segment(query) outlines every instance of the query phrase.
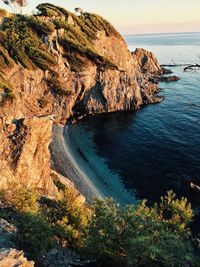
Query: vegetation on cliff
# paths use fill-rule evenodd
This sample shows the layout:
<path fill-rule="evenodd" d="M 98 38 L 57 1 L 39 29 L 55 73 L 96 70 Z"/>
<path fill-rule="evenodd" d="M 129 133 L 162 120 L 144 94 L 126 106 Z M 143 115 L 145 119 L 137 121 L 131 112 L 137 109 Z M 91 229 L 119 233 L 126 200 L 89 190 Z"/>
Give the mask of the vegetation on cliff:
<path fill-rule="evenodd" d="M 16 226 L 19 230 L 15 239 L 15 241 L 19 247 L 27 252 L 32 256 L 40 255 L 50 250 L 57 242 L 65 246 L 75 248 L 81 247 L 83 243 L 82 234 L 83 236 L 82 230 L 87 224 L 87 218 L 88 212 L 86 207 L 78 202 L 74 191 L 61 184 L 58 179 L 54 175 L 54 181 L 59 191 L 58 200 L 52 200 L 41 197 L 35 192 L 27 188 L 15 183 L 10 184 L 9 188 L 0 192 L 0 217 L 5 219 Z"/>
<path fill-rule="evenodd" d="M 51 4 L 41 4 L 37 6 L 38 14 L 29 16 L 18 15 L 14 15 L 4 18 L 4 27 L 2 31 L 0 31 L 0 73 L 3 74 L 6 68 L 12 68 L 15 63 L 20 63 L 24 68 L 33 69 L 39 68 L 44 71 L 48 70 L 51 74 L 53 70 L 57 66 L 57 61 L 55 57 L 48 49 L 41 39 L 41 35 L 51 35 L 55 30 L 64 29 L 63 35 L 58 37 L 58 41 L 64 50 L 63 56 L 67 59 L 71 67 L 71 70 L 75 72 L 80 72 L 88 66 L 89 62 L 93 62 L 99 68 L 103 70 L 108 69 L 117 69 L 117 66 L 107 58 L 99 54 L 95 49 L 92 42 L 97 36 L 97 31 L 105 31 L 106 36 L 114 36 L 121 38 L 120 34 L 116 31 L 112 25 L 100 16 L 95 14 L 85 13 L 79 17 L 63 8 L 55 6 Z M 72 93 L 66 91 L 64 86 L 60 82 L 59 75 L 55 79 L 55 75 L 53 75 L 48 78 L 47 82 L 49 86 L 55 94 L 68 96 Z M 14 93 L 10 94 L 14 89 L 9 86 L 9 92 L 4 92 L 7 94 L 4 100 L 13 99 Z M 1 15 L 6 15 L 5 11 L 1 9 Z M 1 80 L 0 86 L 5 90 Z"/>
<path fill-rule="evenodd" d="M 54 57 L 47 50 L 47 48 L 39 38 L 36 32 L 38 29 L 39 20 L 35 22 L 34 18 L 18 15 L 7 19 L 5 23 L 5 32 L 4 30 L 5 38 L 1 42 L 1 44 L 8 52 L 11 58 L 17 63 L 21 63 L 25 68 L 34 69 L 38 67 L 44 70 L 49 70 L 51 67 L 56 65 L 56 61 Z M 41 31 L 43 31 L 45 27 L 41 27 Z"/>
<path fill-rule="evenodd" d="M 74 192 L 61 183 L 59 179 L 54 175 L 53 178 L 59 192 L 59 199 L 53 200 L 39 197 L 36 193 L 16 184 L 12 184 L 8 190 L 1 191 L 0 200 L 2 204 L 0 212 L 0 216 L 17 226 L 19 230 L 15 240 L 20 248 L 30 253 L 32 257 L 46 252 L 54 246 L 56 241 L 64 246 L 78 249 L 84 258 L 94 260 L 101 266 L 114 266 L 123 264 L 125 266 L 198 266 L 198 251 L 192 238 L 190 230 L 188 226 L 194 216 L 190 205 L 184 197 L 180 200 L 175 198 L 175 195 L 171 190 L 166 196 L 161 198 L 161 202 L 151 207 L 147 206 L 146 201 L 142 201 L 136 206 L 131 205 L 121 208 L 110 199 L 105 202 L 97 199 L 89 209 L 82 204 L 78 203 Z"/>
<path fill-rule="evenodd" d="M 97 14 L 85 13 L 79 17 L 63 8 L 55 6 L 51 4 L 41 4 L 37 6 L 40 16 L 44 16 L 49 17 L 52 21 L 57 29 L 65 29 L 65 34 L 59 38 L 59 42 L 63 47 L 65 51 L 64 55 L 70 63 L 72 71 L 78 72 L 82 71 L 84 67 L 86 67 L 89 60 L 96 64 L 99 68 L 104 69 L 117 69 L 117 66 L 107 58 L 100 55 L 94 48 L 92 41 L 97 38 L 97 31 L 104 31 L 108 37 L 113 35 L 121 39 L 120 35 L 111 24 L 100 16 L 96 15 Z"/>

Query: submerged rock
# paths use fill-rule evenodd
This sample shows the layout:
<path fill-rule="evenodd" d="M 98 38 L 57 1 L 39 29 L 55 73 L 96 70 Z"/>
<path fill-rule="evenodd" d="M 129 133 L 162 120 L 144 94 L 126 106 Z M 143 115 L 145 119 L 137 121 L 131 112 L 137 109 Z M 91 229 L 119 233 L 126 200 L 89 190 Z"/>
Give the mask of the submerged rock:
<path fill-rule="evenodd" d="M 167 82 L 178 81 L 180 78 L 176 76 L 172 75 L 174 76 L 161 76 L 156 78 L 157 80 L 158 81 L 163 82 Z"/>

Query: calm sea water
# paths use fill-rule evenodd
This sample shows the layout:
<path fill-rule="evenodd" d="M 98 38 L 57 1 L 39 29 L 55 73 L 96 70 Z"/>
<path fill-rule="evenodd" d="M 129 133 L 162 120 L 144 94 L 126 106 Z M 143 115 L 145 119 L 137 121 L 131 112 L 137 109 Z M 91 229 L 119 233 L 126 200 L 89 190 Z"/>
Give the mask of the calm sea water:
<path fill-rule="evenodd" d="M 135 112 L 124 112 L 94 116 L 89 116 L 73 125 L 71 129 L 82 152 L 89 161 L 93 159 L 93 165 L 96 170 L 101 170 L 101 176 L 105 172 L 106 179 L 112 179 L 112 175 L 117 175 L 122 182 L 125 188 L 138 199 L 148 198 L 151 202 L 159 200 L 161 195 L 165 194 L 169 189 L 173 189 L 179 196 L 184 195 L 190 197 L 188 191 L 185 181 L 188 180 L 200 185 L 200 71 L 183 72 L 183 67 L 172 67 L 173 73 L 181 78 L 178 82 L 166 83 L 159 83 L 161 89 L 160 95 L 164 96 L 165 100 L 158 104 L 146 106 Z M 179 64 L 200 63 L 200 33 L 175 33 L 167 34 L 128 35 L 124 37 L 131 51 L 138 47 L 141 47 L 153 52 L 161 64 L 171 64 L 175 63 Z M 109 171 L 113 174 L 110 176 Z"/>

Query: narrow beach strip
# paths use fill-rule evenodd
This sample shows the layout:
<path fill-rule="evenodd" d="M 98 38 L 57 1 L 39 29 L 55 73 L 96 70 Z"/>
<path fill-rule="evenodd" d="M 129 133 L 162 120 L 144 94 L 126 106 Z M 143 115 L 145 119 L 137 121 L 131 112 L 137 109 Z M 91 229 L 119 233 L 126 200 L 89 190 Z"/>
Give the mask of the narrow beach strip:
<path fill-rule="evenodd" d="M 86 199 L 90 204 L 94 198 L 99 198 L 104 199 L 111 196 L 118 202 L 123 205 L 133 203 L 137 202 L 136 201 L 133 195 L 128 192 L 124 187 L 123 184 L 117 176 L 107 172 L 105 175 L 92 165 L 91 159 L 85 156 L 81 149 L 78 145 L 73 135 L 73 131 L 70 131 L 70 127 L 66 126 L 64 127 L 55 125 L 53 128 L 53 141 L 50 146 L 51 155 L 52 163 L 52 168 L 62 175 L 66 177 L 74 183 L 75 187 Z"/>

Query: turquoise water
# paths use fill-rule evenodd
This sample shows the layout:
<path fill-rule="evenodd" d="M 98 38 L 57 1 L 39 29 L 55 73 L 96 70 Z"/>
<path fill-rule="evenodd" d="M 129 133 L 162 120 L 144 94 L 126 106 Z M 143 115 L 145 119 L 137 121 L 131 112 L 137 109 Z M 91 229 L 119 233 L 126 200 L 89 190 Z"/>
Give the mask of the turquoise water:
<path fill-rule="evenodd" d="M 164 96 L 165 100 L 159 104 L 149 105 L 135 112 L 121 112 L 87 117 L 70 127 L 77 144 L 83 154 L 91 165 L 100 176 L 106 177 L 112 196 L 112 179 L 116 179 L 121 182 L 120 186 L 126 190 L 130 196 L 128 203 L 134 202 L 135 198 L 140 199 L 147 198 L 151 202 L 158 201 L 161 195 L 165 194 L 167 190 L 172 189 L 180 196 L 184 195 L 190 198 L 191 197 L 185 182 L 191 181 L 200 185 L 200 71 L 183 72 L 183 67 L 172 67 L 173 73 L 181 78 L 178 82 L 166 83 L 159 83 L 161 90 L 160 95 Z M 141 47 L 153 52 L 161 64 L 179 64 L 200 63 L 200 33 L 174 33 L 172 34 L 138 35 L 130 35 L 124 36 L 130 50 L 134 51 L 136 47 Z M 120 195 L 120 187 L 118 193 Z"/>

